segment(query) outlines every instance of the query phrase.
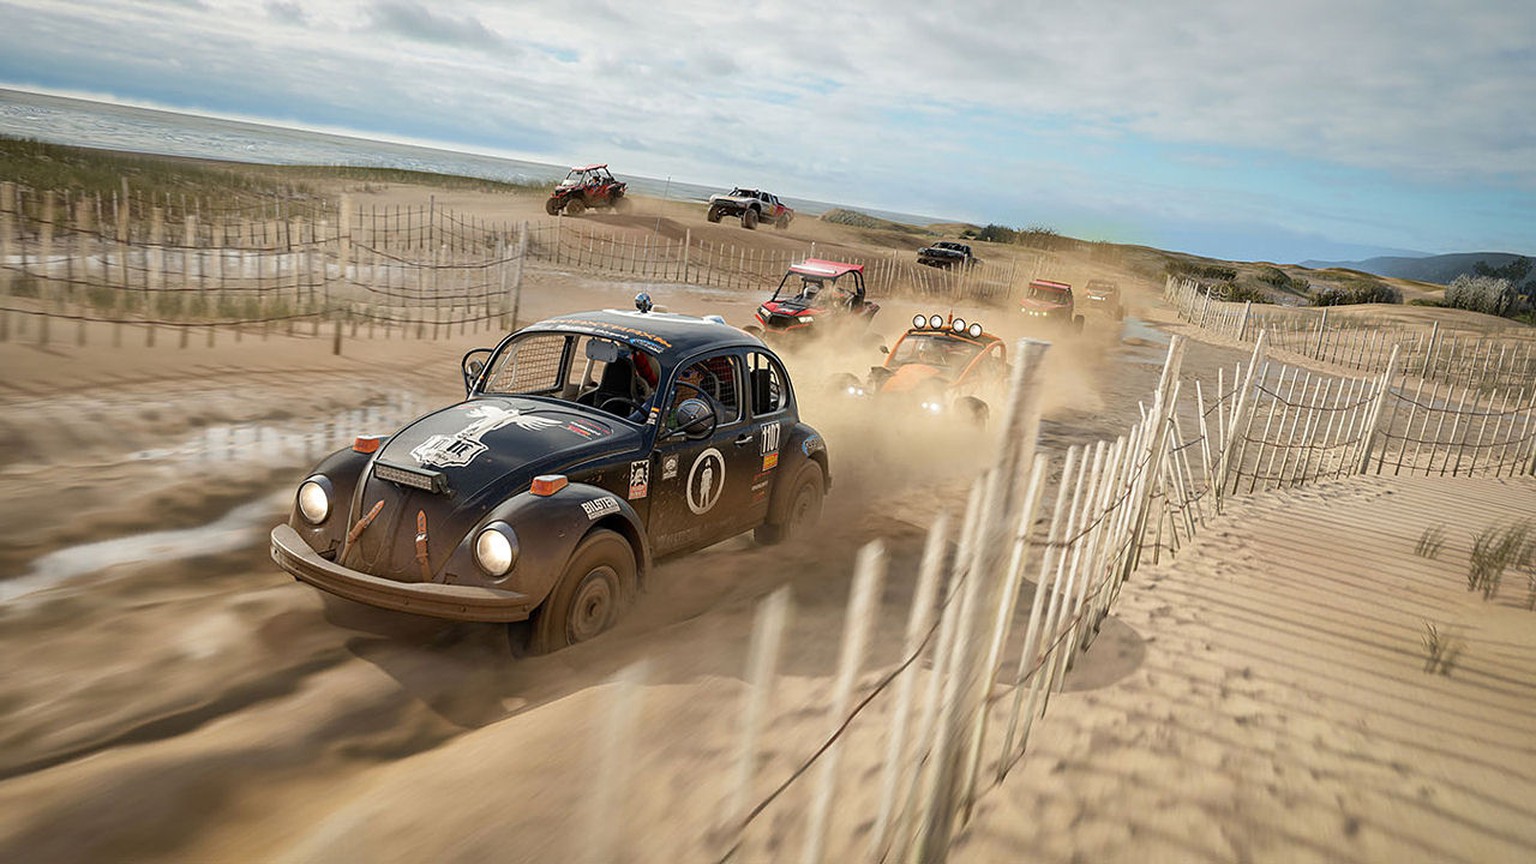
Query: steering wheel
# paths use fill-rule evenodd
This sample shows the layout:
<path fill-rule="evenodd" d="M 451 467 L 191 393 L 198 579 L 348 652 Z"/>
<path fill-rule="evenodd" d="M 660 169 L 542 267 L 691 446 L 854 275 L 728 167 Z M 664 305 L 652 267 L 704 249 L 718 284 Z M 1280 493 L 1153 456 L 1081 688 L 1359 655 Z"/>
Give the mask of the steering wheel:
<path fill-rule="evenodd" d="M 598 405 L 599 410 L 621 416 L 627 416 L 639 409 L 639 403 L 629 397 L 615 396 L 604 400 Z M 613 410 L 610 406 L 617 406 L 625 410 L 619 411 Z"/>
<path fill-rule="evenodd" d="M 717 374 L 706 368 L 697 369 L 702 378 L 701 383 L 708 385 L 709 389 L 714 395 L 713 400 L 717 401 L 723 388 L 721 380 Z M 701 387 L 679 381 L 676 386 L 683 387 L 691 387 L 702 395 L 706 393 Z"/>

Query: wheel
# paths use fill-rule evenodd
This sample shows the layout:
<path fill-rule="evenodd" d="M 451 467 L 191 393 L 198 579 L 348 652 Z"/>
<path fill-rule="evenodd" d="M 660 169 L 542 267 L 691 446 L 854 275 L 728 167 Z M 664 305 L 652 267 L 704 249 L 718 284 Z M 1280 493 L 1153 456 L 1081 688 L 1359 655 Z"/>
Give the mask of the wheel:
<path fill-rule="evenodd" d="M 723 214 L 720 208 L 713 206 L 708 208 L 706 216 L 707 220 L 712 223 L 717 223 L 721 221 Z"/>
<path fill-rule="evenodd" d="M 772 545 L 801 535 L 819 520 L 825 488 L 820 464 L 812 460 L 805 463 L 797 474 L 779 514 L 770 513 L 769 521 L 757 527 L 754 532 L 754 539 L 762 545 Z"/>
<path fill-rule="evenodd" d="M 757 227 L 759 216 L 758 212 L 752 209 L 748 209 L 743 211 L 740 218 L 742 227 L 749 230 L 753 230 Z"/>
<path fill-rule="evenodd" d="M 775 221 L 775 227 L 779 230 L 785 230 L 789 227 L 790 219 L 788 215 L 782 215 Z"/>
<path fill-rule="evenodd" d="M 969 395 L 959 400 L 958 406 L 961 416 L 969 423 L 978 428 L 985 428 L 989 419 L 990 411 L 986 403 L 980 399 Z"/>
<path fill-rule="evenodd" d="M 1084 316 L 1079 315 L 1073 317 L 1071 323 L 1071 329 L 1073 333 L 1082 333 L 1085 325 L 1085 320 Z"/>
<path fill-rule="evenodd" d="M 586 204 L 582 198 L 573 196 L 567 202 L 565 206 L 566 214 L 572 216 L 579 216 L 586 210 Z"/>
<path fill-rule="evenodd" d="M 562 200 L 552 197 L 546 200 L 545 208 L 547 213 L 552 216 L 558 215 L 562 207 Z"/>
<path fill-rule="evenodd" d="M 538 611 L 533 622 L 529 648 L 531 653 L 542 654 L 594 638 L 611 627 L 633 594 L 637 569 L 635 557 L 628 543 L 621 535 L 607 529 L 597 529 L 588 534 L 575 549 L 558 583 Z"/>

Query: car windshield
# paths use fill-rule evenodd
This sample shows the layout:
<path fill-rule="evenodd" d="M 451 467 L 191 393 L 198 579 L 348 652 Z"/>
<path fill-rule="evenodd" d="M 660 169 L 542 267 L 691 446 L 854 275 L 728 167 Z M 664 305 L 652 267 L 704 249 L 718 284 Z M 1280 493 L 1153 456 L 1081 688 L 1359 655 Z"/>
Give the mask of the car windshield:
<path fill-rule="evenodd" d="M 1042 285 L 1032 285 L 1030 288 L 1029 297 L 1052 303 L 1067 303 L 1071 295 L 1068 290 Z"/>
<path fill-rule="evenodd" d="M 970 341 L 945 334 L 926 332 L 909 332 L 896 347 L 886 367 L 893 368 L 915 363 L 932 366 L 940 370 L 942 377 L 952 379 L 962 371 L 981 350 L 982 346 Z"/>
<path fill-rule="evenodd" d="M 734 188 L 730 194 L 731 197 L 756 197 L 757 193 L 755 190 L 750 190 L 739 188 Z"/>
<path fill-rule="evenodd" d="M 582 334 L 531 332 L 517 336 L 490 360 L 491 369 L 482 392 L 491 395 L 535 396 L 578 403 L 637 422 L 643 417 L 660 378 L 661 365 L 657 357 L 610 339 Z"/>

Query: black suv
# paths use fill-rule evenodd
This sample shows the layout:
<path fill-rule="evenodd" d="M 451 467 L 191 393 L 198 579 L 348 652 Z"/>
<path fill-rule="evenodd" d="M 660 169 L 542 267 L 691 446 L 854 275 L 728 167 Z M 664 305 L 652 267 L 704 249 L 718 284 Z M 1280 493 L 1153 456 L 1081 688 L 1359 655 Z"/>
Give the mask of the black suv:
<path fill-rule="evenodd" d="M 471 351 L 462 361 L 467 399 L 417 419 L 391 436 L 364 437 L 321 461 L 300 484 L 289 521 L 270 532 L 272 557 L 295 577 L 334 594 L 370 605 L 450 619 L 501 622 L 527 622 L 528 648 L 541 653 L 591 638 L 611 626 L 657 557 L 686 553 L 751 529 L 764 544 L 780 541 L 815 523 L 830 482 L 826 447 L 819 433 L 800 422 L 794 392 L 781 360 L 760 341 L 718 319 L 652 312 L 643 294 L 634 312 L 609 310 L 550 318 L 506 337 L 494 348 Z"/>

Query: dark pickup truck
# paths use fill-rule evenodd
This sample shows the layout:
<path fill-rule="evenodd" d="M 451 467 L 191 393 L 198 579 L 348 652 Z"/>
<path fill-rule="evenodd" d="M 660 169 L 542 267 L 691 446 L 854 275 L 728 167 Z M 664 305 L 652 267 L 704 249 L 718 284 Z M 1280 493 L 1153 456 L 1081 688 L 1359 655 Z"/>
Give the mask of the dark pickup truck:
<path fill-rule="evenodd" d="M 982 262 L 972 254 L 970 245 L 952 241 L 938 241 L 932 245 L 918 250 L 918 264 L 941 268 L 950 268 L 960 265 L 970 267 Z"/>

